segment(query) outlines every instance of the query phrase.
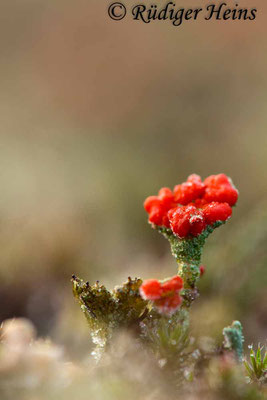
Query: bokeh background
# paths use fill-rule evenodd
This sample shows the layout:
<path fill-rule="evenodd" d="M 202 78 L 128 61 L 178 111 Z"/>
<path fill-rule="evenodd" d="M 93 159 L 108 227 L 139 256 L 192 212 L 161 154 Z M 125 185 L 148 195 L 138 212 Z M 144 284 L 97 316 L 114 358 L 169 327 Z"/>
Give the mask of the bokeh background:
<path fill-rule="evenodd" d="M 267 115 L 266 111 L 267 97 L 266 4 L 260 0 L 242 1 L 242 6 L 258 8 L 257 20 L 253 21 L 189 21 L 178 27 L 173 27 L 168 21 L 145 24 L 126 18 L 121 22 L 111 21 L 107 15 L 108 1 L 90 0 L 0 0 L 0 75 L 1 81 L 0 100 L 1 114 L 0 137 L 0 319 L 23 316 L 33 320 L 40 336 L 48 336 L 78 357 L 90 344 L 86 323 L 71 293 L 70 276 L 74 273 L 91 282 L 99 280 L 110 288 L 133 276 L 165 278 L 175 273 L 176 267 L 166 241 L 150 228 L 142 204 L 145 197 L 156 193 L 161 186 L 173 187 L 193 172 L 205 176 L 222 172 L 230 175 L 240 192 L 240 199 L 231 221 L 212 235 L 208 241 L 203 256 L 206 272 L 200 283 L 201 296 L 193 308 L 192 316 L 194 335 L 212 335 L 220 344 L 222 328 L 238 318 L 243 324 L 248 344 L 265 339 L 267 326 L 266 305 L 266 283 L 267 195 L 266 188 L 267 142 L 266 137 Z M 203 6 L 202 2 L 184 1 L 181 6 Z M 133 1 L 127 0 L 127 6 L 134 5 Z"/>

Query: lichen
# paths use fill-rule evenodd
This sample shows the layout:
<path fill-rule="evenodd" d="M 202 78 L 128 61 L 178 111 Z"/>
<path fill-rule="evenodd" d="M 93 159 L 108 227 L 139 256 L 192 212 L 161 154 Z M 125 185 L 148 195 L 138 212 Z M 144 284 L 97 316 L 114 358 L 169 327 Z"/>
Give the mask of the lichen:
<path fill-rule="evenodd" d="M 129 277 L 127 282 L 120 286 L 115 287 L 113 291 L 108 291 L 104 285 L 100 285 L 98 281 L 92 286 L 88 283 L 73 275 L 72 278 L 73 294 L 79 302 L 82 310 L 85 315 L 88 322 L 93 342 L 99 347 L 104 348 L 108 340 L 112 335 L 114 329 L 125 326 L 129 327 L 139 322 L 140 318 L 142 319 L 142 315 L 145 311 L 148 303 L 140 297 L 139 289 L 143 281 L 138 278 L 132 279 Z"/>
<path fill-rule="evenodd" d="M 224 341 L 224 348 L 227 349 L 232 350 L 236 355 L 238 360 L 241 361 L 243 360 L 243 347 L 244 339 L 242 331 L 243 331 L 241 323 L 238 321 L 232 321 L 234 322 L 230 326 L 226 327 L 223 329 Z"/>

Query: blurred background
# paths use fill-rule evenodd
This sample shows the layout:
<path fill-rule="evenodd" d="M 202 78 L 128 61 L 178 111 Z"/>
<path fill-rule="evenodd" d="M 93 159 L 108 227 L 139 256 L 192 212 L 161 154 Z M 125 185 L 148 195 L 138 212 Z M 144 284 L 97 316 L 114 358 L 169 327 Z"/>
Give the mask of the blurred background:
<path fill-rule="evenodd" d="M 97 278 L 110 289 L 130 276 L 163 278 L 175 274 L 176 266 L 170 254 L 168 243 L 147 225 L 147 217 L 143 209 L 143 200 L 163 186 L 173 186 L 185 180 L 190 173 L 198 173 L 203 177 L 222 172 L 231 176 L 240 193 L 240 199 L 231 221 L 209 238 L 203 256 L 206 272 L 200 283 L 201 296 L 193 307 L 192 322 L 195 335 L 212 335 L 220 344 L 222 328 L 237 318 L 243 323 L 247 344 L 265 339 L 267 326 L 266 303 L 266 284 L 267 195 L 266 188 L 267 144 L 266 135 L 267 116 L 266 109 L 267 97 L 266 4 L 260 0 L 242 1 L 242 7 L 258 7 L 257 19 L 253 21 L 188 21 L 179 27 L 173 27 L 168 21 L 146 24 L 126 18 L 122 21 L 111 21 L 107 15 L 108 2 L 95 0 L 56 0 L 49 2 L 38 0 L 0 0 L 0 74 L 1 84 L 0 99 L 1 115 L 0 138 L 0 319 L 24 316 L 33 321 L 41 336 L 48 336 L 79 357 L 84 348 L 90 349 L 90 341 L 85 320 L 72 296 L 70 278 L 73 273 L 93 283 Z M 200 6 L 192 1 L 179 6 Z M 126 5 L 136 4 L 128 0 Z"/>

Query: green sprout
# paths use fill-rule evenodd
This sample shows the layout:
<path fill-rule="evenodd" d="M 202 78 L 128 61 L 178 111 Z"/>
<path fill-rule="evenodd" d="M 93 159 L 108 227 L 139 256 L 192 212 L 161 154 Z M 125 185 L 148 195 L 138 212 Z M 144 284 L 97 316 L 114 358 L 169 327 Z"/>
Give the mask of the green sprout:
<path fill-rule="evenodd" d="M 250 382 L 256 382 L 260 384 L 267 384 L 267 353 L 266 346 L 262 346 L 262 348 L 259 343 L 256 351 L 254 350 L 252 345 L 248 347 L 250 348 L 249 360 L 244 360 L 244 364 L 249 378 Z"/>

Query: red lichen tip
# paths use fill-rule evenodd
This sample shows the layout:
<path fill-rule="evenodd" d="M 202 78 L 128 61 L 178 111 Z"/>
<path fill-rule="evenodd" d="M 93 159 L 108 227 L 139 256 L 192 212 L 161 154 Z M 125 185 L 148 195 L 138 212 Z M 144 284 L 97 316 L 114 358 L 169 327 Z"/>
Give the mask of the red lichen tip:
<path fill-rule="evenodd" d="M 231 206 L 235 205 L 237 201 L 238 197 L 238 191 L 234 186 L 231 179 L 224 174 L 219 174 L 217 175 L 212 175 L 206 178 L 204 182 L 205 186 L 206 186 L 204 198 L 208 203 L 214 201 L 216 202 L 227 203 Z"/>
<path fill-rule="evenodd" d="M 224 174 L 212 175 L 208 177 L 202 183 L 201 176 L 193 174 L 188 177 L 187 181 L 175 187 L 173 192 L 168 188 L 165 187 L 159 190 L 158 196 L 151 196 L 146 199 L 143 206 L 149 215 L 149 221 L 152 225 L 170 228 L 177 237 L 184 238 L 190 236 L 198 236 L 208 225 L 212 225 L 218 221 L 226 221 L 232 214 L 231 206 L 235 204 L 238 198 L 238 191 L 234 186 L 230 178 Z"/>
<path fill-rule="evenodd" d="M 228 203 L 224 203 L 212 202 L 208 204 L 206 204 L 203 208 L 203 214 L 205 218 L 206 223 L 209 224 L 213 224 L 218 221 L 225 221 L 229 218 L 230 218 L 232 214 L 232 210 Z"/>
<path fill-rule="evenodd" d="M 156 307 L 158 311 L 162 314 L 171 315 L 176 312 L 179 308 L 182 302 L 182 300 L 181 296 L 177 293 L 176 293 L 171 297 L 166 297 L 159 300 L 155 302 Z"/>
<path fill-rule="evenodd" d="M 158 207 L 160 203 L 160 201 L 157 196 L 148 196 L 144 202 L 144 208 L 149 214 L 152 211 L 153 207 Z"/>
<path fill-rule="evenodd" d="M 140 294 L 143 299 L 148 300 L 152 300 L 159 299 L 161 295 L 162 291 L 160 282 L 158 280 L 154 279 L 150 279 L 143 282 L 140 288 Z"/>
<path fill-rule="evenodd" d="M 200 277 L 202 277 L 204 275 L 206 268 L 204 265 L 200 265 L 199 267 Z"/>
<path fill-rule="evenodd" d="M 178 207 L 175 209 L 170 211 L 168 215 L 170 222 L 170 226 L 174 234 L 181 238 L 185 238 L 189 235 L 196 236 L 200 234 L 206 227 L 206 222 L 205 222 L 202 210 L 197 209 L 194 205 L 189 205 L 187 206 Z"/>
<path fill-rule="evenodd" d="M 203 196 L 205 191 L 205 185 L 201 182 L 201 177 L 195 174 L 193 174 L 188 177 L 187 181 L 179 185 L 176 185 L 174 189 L 174 198 L 177 203 L 182 205 L 186 205 L 191 202 Z"/>
<path fill-rule="evenodd" d="M 175 207 L 174 196 L 170 188 L 162 188 L 159 192 L 158 196 L 151 196 L 146 199 L 144 203 L 144 209 L 148 212 L 149 216 L 149 222 L 154 225 L 161 226 L 169 227 L 169 221 L 167 216 L 167 212 L 172 208 Z"/>
<path fill-rule="evenodd" d="M 183 279 L 179 276 L 177 275 L 172 278 L 162 283 L 161 285 L 163 293 L 166 293 L 170 291 L 178 291 L 182 289 L 183 287 Z"/>
<path fill-rule="evenodd" d="M 183 282 L 182 278 L 178 276 L 174 276 L 174 277 L 163 282 L 159 282 L 158 280 L 152 279 L 144 281 L 140 288 L 140 294 L 143 299 L 147 300 L 151 300 L 160 313 L 171 314 L 176 311 L 182 302 L 182 299 L 179 294 L 180 291 L 183 287 Z"/>

